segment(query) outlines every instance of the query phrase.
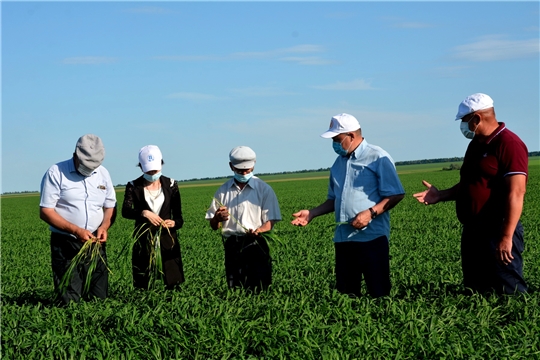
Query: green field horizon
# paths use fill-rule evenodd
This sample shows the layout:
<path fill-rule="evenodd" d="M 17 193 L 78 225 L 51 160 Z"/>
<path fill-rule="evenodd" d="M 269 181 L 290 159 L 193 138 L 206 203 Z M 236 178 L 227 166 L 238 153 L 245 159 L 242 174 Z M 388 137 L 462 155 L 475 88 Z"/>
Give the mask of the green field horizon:
<path fill-rule="evenodd" d="M 299 173 L 275 174 L 261 175 L 260 178 L 268 183 L 275 182 L 325 179 L 329 177 L 329 171 L 308 171 Z M 462 162 L 442 162 L 440 163 L 412 164 L 410 165 L 397 165 L 396 168 L 399 175 L 424 172 L 451 171 L 457 170 L 443 170 L 443 168 L 448 167 L 452 164 L 457 164 L 461 165 Z M 219 186 L 231 177 L 222 177 L 202 180 L 198 180 L 178 181 L 179 188 L 206 186 Z M 31 192 L 8 194 L 1 195 L 0 198 L 9 197 L 37 196 L 40 192 Z M 529 168 L 540 166 L 540 156 L 529 157 Z M 123 186 L 115 187 L 116 192 L 121 192 L 125 190 Z M 254 175 L 258 176 L 256 170 Z"/>

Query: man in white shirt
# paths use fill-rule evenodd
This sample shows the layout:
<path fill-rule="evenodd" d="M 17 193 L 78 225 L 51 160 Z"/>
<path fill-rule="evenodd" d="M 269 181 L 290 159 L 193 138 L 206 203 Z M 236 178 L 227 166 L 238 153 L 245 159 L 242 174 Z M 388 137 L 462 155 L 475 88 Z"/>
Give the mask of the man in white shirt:
<path fill-rule="evenodd" d="M 272 264 L 268 244 L 259 234 L 271 230 L 276 222 L 282 220 L 276 195 L 271 187 L 253 174 L 257 154 L 250 148 L 245 146 L 238 146 L 231 150 L 229 157 L 229 165 L 234 174 L 233 178 L 224 183 L 216 192 L 210 207 L 205 215 L 214 231 L 221 227 L 225 251 L 225 263 L 227 283 L 230 288 L 239 286 L 252 290 L 266 290 L 271 283 Z"/>
<path fill-rule="evenodd" d="M 54 165 L 50 167 L 43 177 L 41 184 L 40 218 L 50 225 L 51 235 L 51 250 L 53 277 L 55 288 L 58 292 L 60 283 L 72 260 L 82 247 L 83 243 L 87 241 L 99 241 L 101 245 L 101 256 L 97 267 L 93 272 L 89 294 L 90 297 L 106 298 L 108 291 L 108 280 L 105 245 L 108 235 L 108 230 L 114 221 L 116 210 L 116 196 L 109 173 L 101 164 L 104 158 L 105 152 L 101 139 L 94 134 L 88 134 L 79 138 L 72 158 Z M 66 304 L 70 301 L 78 302 L 83 293 L 83 284 L 88 270 L 88 266 L 81 266 L 75 270 L 68 288 L 59 295 L 60 299 Z"/>

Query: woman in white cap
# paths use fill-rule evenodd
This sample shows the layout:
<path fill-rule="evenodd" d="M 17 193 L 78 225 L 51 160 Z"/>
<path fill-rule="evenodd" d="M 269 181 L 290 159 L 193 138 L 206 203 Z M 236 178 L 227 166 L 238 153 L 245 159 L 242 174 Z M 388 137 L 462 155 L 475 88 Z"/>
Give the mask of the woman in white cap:
<path fill-rule="evenodd" d="M 139 150 L 139 166 L 144 174 L 127 184 L 122 209 L 122 216 L 127 219 L 135 220 L 134 237 L 138 238 L 133 247 L 132 258 L 133 283 L 135 288 L 149 289 L 152 273 L 149 267 L 152 250 L 160 251 L 162 262 L 162 271 L 164 283 L 169 290 L 184 282 L 183 267 L 181 257 L 180 246 L 178 241 L 177 230 L 181 228 L 184 222 L 182 217 L 181 200 L 177 182 L 167 177 L 163 176 L 161 172 L 163 163 L 161 151 L 156 145 L 147 145 Z M 156 234 L 159 234 L 159 240 L 152 249 L 151 240 L 156 238 Z"/>

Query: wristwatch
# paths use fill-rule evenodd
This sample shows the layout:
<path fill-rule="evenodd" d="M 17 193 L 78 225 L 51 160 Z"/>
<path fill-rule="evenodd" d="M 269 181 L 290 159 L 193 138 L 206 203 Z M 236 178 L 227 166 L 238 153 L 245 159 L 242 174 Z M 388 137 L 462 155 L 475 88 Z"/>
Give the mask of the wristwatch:
<path fill-rule="evenodd" d="M 369 210 L 371 214 L 371 218 L 373 219 L 378 215 L 376 211 L 374 210 L 372 209 L 374 208 L 369 208 Z"/>

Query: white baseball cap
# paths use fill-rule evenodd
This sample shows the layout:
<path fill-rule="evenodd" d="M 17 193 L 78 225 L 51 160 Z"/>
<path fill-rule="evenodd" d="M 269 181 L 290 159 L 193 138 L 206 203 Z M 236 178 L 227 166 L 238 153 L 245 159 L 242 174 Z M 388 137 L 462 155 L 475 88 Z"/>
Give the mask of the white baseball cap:
<path fill-rule="evenodd" d="M 345 133 L 357 130 L 361 128 L 359 123 L 357 119 L 353 116 L 345 113 L 341 113 L 332 117 L 328 131 L 322 134 L 321 137 L 326 138 L 331 138 L 337 136 L 338 134 Z"/>
<path fill-rule="evenodd" d="M 256 160 L 256 155 L 254 151 L 250 148 L 246 146 L 237 146 L 230 151 L 229 157 L 230 161 L 234 168 L 241 169 L 250 169 L 254 167 Z"/>
<path fill-rule="evenodd" d="M 493 101 L 491 97 L 485 94 L 481 93 L 476 93 L 469 96 L 463 100 L 460 104 L 458 108 L 458 112 L 455 120 L 459 120 L 467 115 L 480 110 L 488 109 L 493 107 Z"/>
<path fill-rule="evenodd" d="M 144 173 L 151 171 L 156 170 L 161 170 L 162 166 L 162 154 L 160 150 L 157 146 L 153 145 L 147 145 L 140 149 L 139 154 L 139 162 Z"/>

